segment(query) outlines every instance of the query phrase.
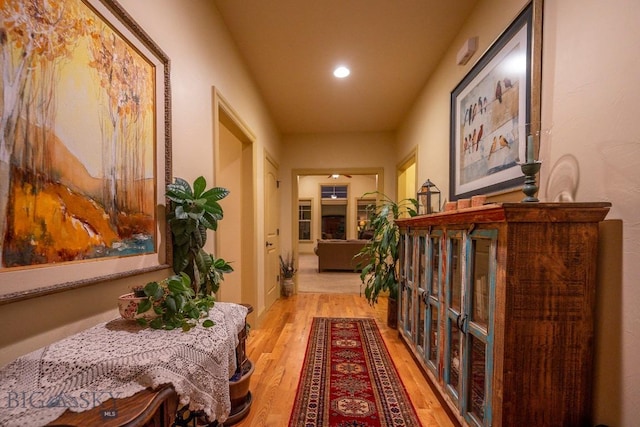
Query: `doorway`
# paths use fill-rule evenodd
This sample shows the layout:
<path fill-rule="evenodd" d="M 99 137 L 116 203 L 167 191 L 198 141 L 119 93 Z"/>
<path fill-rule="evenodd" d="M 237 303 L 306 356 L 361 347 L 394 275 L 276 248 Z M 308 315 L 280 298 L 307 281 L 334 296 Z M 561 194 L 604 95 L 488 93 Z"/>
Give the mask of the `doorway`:
<path fill-rule="evenodd" d="M 258 291 L 255 268 L 257 256 L 256 249 L 256 232 L 255 183 L 253 165 L 255 137 L 229 105 L 214 87 L 213 94 L 214 101 L 215 179 L 215 185 L 229 189 L 230 194 L 220 202 L 224 210 L 224 217 L 215 233 L 216 256 L 230 262 L 235 271 L 226 275 L 217 296 L 220 301 L 250 304 L 256 308 Z"/>
<path fill-rule="evenodd" d="M 417 165 L 417 153 L 415 148 L 404 160 L 397 165 L 397 200 L 400 200 L 412 198 L 416 198 L 418 184 L 416 175 Z"/>
<path fill-rule="evenodd" d="M 264 220 L 265 228 L 265 272 L 263 289 L 264 299 L 264 311 L 268 310 L 271 306 L 279 297 L 280 275 L 280 263 L 279 256 L 280 252 L 279 225 L 280 216 L 279 213 L 279 202 L 278 191 L 279 187 L 278 170 L 277 164 L 267 155 L 265 158 L 264 186 L 265 202 L 265 216 Z"/>
<path fill-rule="evenodd" d="M 375 201 L 376 194 L 367 195 L 367 199 L 362 199 L 363 193 L 374 190 L 384 194 L 384 168 L 379 168 L 323 169 L 293 169 L 291 180 L 291 219 L 292 252 L 297 260 L 300 254 L 313 254 L 316 241 L 322 237 L 322 224 L 323 204 L 329 204 L 327 199 L 323 201 L 320 186 L 332 185 L 342 179 L 341 184 L 348 186 L 349 201 L 343 201 L 344 211 L 337 214 L 329 211 L 323 213 L 328 215 L 346 216 L 344 231 L 347 239 L 357 239 L 359 230 L 358 210 L 362 202 L 366 205 Z M 300 219 L 306 222 L 306 216 L 301 215 L 301 208 L 310 210 L 309 216 L 312 220 L 312 224 L 306 226 L 311 230 L 307 239 L 301 240 L 298 232 L 301 228 Z M 333 175 L 345 177 L 334 181 Z M 360 185 L 359 182 L 368 180 L 371 182 Z M 335 229 L 341 230 L 342 226 Z"/>

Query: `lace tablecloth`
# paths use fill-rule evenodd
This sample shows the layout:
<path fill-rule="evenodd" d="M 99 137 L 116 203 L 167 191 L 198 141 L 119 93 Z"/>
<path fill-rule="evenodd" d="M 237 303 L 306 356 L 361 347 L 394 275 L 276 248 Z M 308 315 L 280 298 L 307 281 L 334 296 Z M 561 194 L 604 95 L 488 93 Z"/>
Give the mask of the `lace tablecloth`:
<path fill-rule="evenodd" d="M 247 308 L 237 304 L 216 302 L 209 315 L 216 325 L 207 329 L 200 325 L 187 332 L 179 330 L 168 331 L 143 328 L 131 321 L 118 319 L 103 323 L 21 357 L 0 370 L 0 426 L 34 426 L 46 424 L 56 419 L 67 409 L 80 412 L 94 408 L 111 398 L 126 398 L 146 388 L 171 383 L 179 396 L 181 404 L 195 411 L 203 410 L 211 421 L 225 422 L 231 410 L 228 381 L 236 368 L 235 349 L 238 343 L 238 334 L 244 326 Z"/>

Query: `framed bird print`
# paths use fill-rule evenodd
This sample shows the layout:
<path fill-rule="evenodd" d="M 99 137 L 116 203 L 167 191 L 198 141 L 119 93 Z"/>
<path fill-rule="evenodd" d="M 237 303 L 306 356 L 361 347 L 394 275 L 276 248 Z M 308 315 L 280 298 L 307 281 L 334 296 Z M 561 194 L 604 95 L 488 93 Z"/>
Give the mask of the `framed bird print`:
<path fill-rule="evenodd" d="M 512 23 L 483 55 L 451 93 L 450 140 L 450 201 L 475 195 L 496 193 L 522 185 L 524 179 L 519 164 L 525 161 L 527 138 L 531 134 L 538 138 L 540 107 L 539 96 L 541 21 L 535 12 L 542 12 L 541 1 L 534 1 L 526 6 Z M 540 23 L 534 32 L 534 15 Z"/>

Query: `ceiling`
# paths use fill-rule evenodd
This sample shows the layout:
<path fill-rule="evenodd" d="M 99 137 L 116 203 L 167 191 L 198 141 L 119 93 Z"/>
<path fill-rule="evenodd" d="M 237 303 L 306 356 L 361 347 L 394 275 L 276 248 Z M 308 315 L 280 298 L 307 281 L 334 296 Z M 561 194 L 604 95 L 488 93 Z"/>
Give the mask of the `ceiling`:
<path fill-rule="evenodd" d="M 214 0 L 279 129 L 283 134 L 304 133 L 382 131 L 394 130 L 409 110 L 435 67 L 478 0 Z M 332 76 L 333 68 L 342 63 L 350 67 L 352 75 L 340 81 Z"/>

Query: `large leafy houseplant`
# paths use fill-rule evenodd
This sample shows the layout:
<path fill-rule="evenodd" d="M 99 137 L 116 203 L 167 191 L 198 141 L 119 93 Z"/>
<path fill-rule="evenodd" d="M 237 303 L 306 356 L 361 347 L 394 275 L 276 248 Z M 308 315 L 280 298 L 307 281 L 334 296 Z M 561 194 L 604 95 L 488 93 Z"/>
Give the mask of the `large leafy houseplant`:
<path fill-rule="evenodd" d="M 172 234 L 173 266 L 175 274 L 158 282 L 149 282 L 144 287 L 138 286 L 134 288 L 134 294 L 142 300 L 137 305 L 138 323 L 157 329 L 181 329 L 186 332 L 199 323 L 201 318 L 206 318 L 215 301 L 213 294 L 217 292 L 225 274 L 234 270 L 223 258 L 218 258 L 204 250 L 207 239 L 207 230 L 216 230 L 218 221 L 223 218 L 223 210 L 218 202 L 230 193 L 227 189 L 216 187 L 206 190 L 206 179 L 200 175 L 194 182 L 193 187 L 185 180 L 176 177 L 173 183 L 167 185 L 166 193 L 169 203 L 168 223 Z M 201 324 L 206 327 L 213 326 L 213 321 L 206 319 Z"/>
<path fill-rule="evenodd" d="M 355 258 L 361 271 L 360 278 L 365 287 L 364 294 L 370 305 L 376 305 L 379 295 L 384 292 L 388 292 L 390 299 L 397 300 L 399 279 L 398 275 L 399 251 L 399 242 L 400 236 L 399 229 L 395 221 L 403 215 L 406 214 L 412 217 L 417 215 L 418 203 L 416 199 L 406 199 L 396 202 L 380 192 L 371 192 L 363 196 L 375 194 L 378 199 L 376 206 L 371 208 L 370 227 L 374 235 L 354 258 Z"/>
<path fill-rule="evenodd" d="M 173 258 L 173 269 L 176 274 L 185 272 L 189 277 L 194 291 L 197 296 L 206 296 L 217 292 L 224 275 L 234 270 L 223 258 L 218 258 L 204 250 L 207 239 L 207 230 L 217 230 L 218 221 L 223 218 L 223 210 L 219 202 L 230 193 L 227 189 L 220 187 L 206 188 L 206 179 L 201 175 L 193 182 L 193 189 L 188 182 L 181 178 L 175 178 L 174 182 L 167 185 L 166 195 L 170 204 L 168 218 L 169 226 L 172 234 Z"/>

